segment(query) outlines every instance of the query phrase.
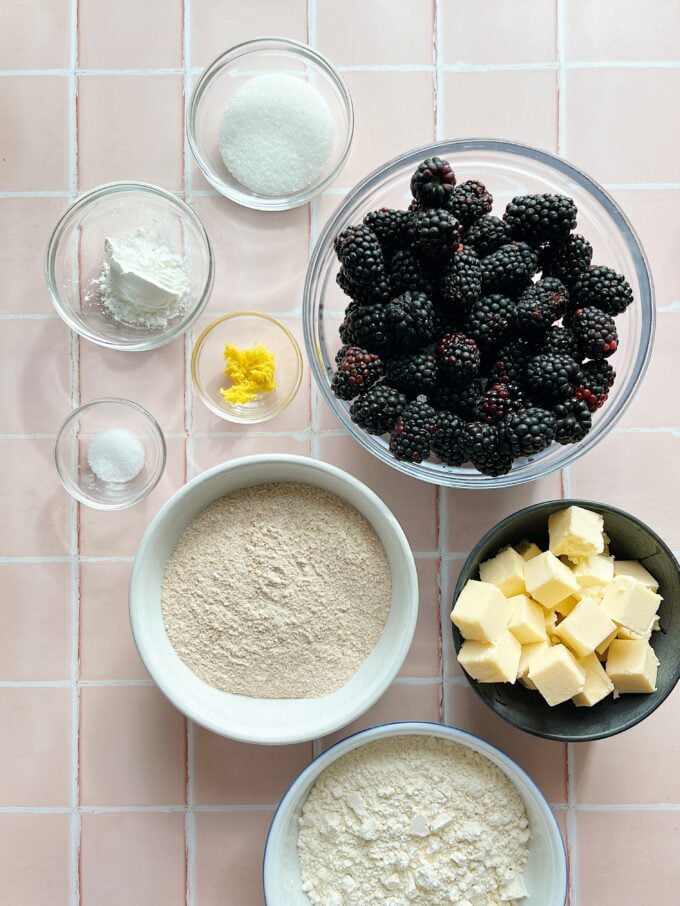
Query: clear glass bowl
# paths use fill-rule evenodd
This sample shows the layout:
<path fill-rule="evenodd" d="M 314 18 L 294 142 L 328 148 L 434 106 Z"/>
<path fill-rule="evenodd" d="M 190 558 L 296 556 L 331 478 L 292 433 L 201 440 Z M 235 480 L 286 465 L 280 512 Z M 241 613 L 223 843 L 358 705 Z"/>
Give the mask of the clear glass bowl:
<path fill-rule="evenodd" d="M 630 403 L 644 375 L 651 352 L 655 323 L 654 292 L 648 264 L 640 242 L 625 215 L 602 187 L 572 165 L 546 152 L 509 142 L 481 139 L 440 142 L 408 152 L 370 174 L 346 197 L 324 229 L 312 254 L 304 288 L 303 319 L 305 346 L 315 380 L 325 400 L 346 429 L 367 450 L 388 465 L 412 477 L 440 485 L 467 489 L 507 487 L 535 480 L 573 463 L 608 434 Z M 391 455 L 385 440 L 371 435 L 356 426 L 349 417 L 349 403 L 337 399 L 330 390 L 335 354 L 341 343 L 337 332 L 348 300 L 334 282 L 339 266 L 333 247 L 334 236 L 348 225 L 360 222 L 367 212 L 384 206 L 407 208 L 410 198 L 409 179 L 420 160 L 436 155 L 450 160 L 458 180 L 481 179 L 494 194 L 494 213 L 501 213 L 511 196 L 529 193 L 560 193 L 572 196 L 579 210 L 577 232 L 584 234 L 594 247 L 593 262 L 608 265 L 625 275 L 634 290 L 635 302 L 616 321 L 621 344 L 611 360 L 618 376 L 605 404 L 593 417 L 593 429 L 581 443 L 566 446 L 555 444 L 538 455 L 517 460 L 508 474 L 497 477 L 484 476 L 470 466 L 450 467 L 431 461 L 415 464 L 398 461 Z"/>
<path fill-rule="evenodd" d="M 149 184 L 132 182 L 117 182 L 101 186 L 79 197 L 60 217 L 49 240 L 46 258 L 46 279 L 55 308 L 66 323 L 81 336 L 98 344 L 113 349 L 135 351 L 152 349 L 165 345 L 183 334 L 202 312 L 210 296 L 214 274 L 213 255 L 205 229 L 194 211 L 174 194 Z M 107 237 L 119 238 L 138 228 L 146 229 L 148 240 L 167 242 L 184 258 L 190 284 L 189 301 L 184 310 L 161 327 L 126 324 L 114 319 L 103 305 L 97 281 L 106 257 L 104 242 Z"/>
<path fill-rule="evenodd" d="M 124 509 L 141 501 L 155 488 L 163 473 L 166 462 L 166 444 L 161 428 L 150 413 L 134 402 L 117 398 L 103 398 L 88 403 L 74 410 L 65 421 L 57 436 L 54 453 L 57 470 L 62 483 L 70 495 L 82 503 L 92 508 L 106 510 Z M 135 477 L 125 482 L 104 481 L 94 473 L 88 461 L 88 452 L 95 435 L 113 429 L 121 429 L 133 435 L 144 447 L 144 465 Z"/>
<path fill-rule="evenodd" d="M 345 163 L 351 143 L 354 125 L 353 107 L 349 91 L 338 73 L 326 59 L 303 44 L 279 37 L 264 37 L 240 44 L 226 51 L 208 66 L 199 79 L 189 102 L 186 127 L 189 146 L 205 178 L 222 194 L 241 205 L 260 210 L 287 210 L 304 204 L 331 184 Z M 232 95 L 251 78 L 272 73 L 301 78 L 318 90 L 329 108 L 335 131 L 334 143 L 328 159 L 317 181 L 294 194 L 274 196 L 256 194 L 233 177 L 225 165 L 219 150 L 219 130 L 223 112 Z"/>

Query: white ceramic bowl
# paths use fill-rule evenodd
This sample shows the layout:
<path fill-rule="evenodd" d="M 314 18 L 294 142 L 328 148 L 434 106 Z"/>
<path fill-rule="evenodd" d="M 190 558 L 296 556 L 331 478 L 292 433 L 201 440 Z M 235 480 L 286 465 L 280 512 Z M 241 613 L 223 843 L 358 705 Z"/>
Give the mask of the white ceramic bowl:
<path fill-rule="evenodd" d="M 554 815 L 543 794 L 522 768 L 500 750 L 476 736 L 463 730 L 433 723 L 412 721 L 384 724 L 347 737 L 318 756 L 295 780 L 282 799 L 272 821 L 265 847 L 263 867 L 265 906 L 311 906 L 308 897 L 303 893 L 297 855 L 297 826 L 303 805 L 316 779 L 331 763 L 352 750 L 377 740 L 395 736 L 422 735 L 438 737 L 464 746 L 486 757 L 500 768 L 515 785 L 525 804 L 532 835 L 529 845 L 529 857 L 523 874 L 529 897 L 526 902 L 542 906 L 564 906 L 567 895 L 567 861 L 564 843 Z"/>
<path fill-rule="evenodd" d="M 271 454 L 246 457 L 217 466 L 192 480 L 171 497 L 147 528 L 134 561 L 130 587 L 130 620 L 135 643 L 148 672 L 168 699 L 189 718 L 215 733 L 245 742 L 275 745 L 296 743 L 328 735 L 360 716 L 383 694 L 399 670 L 410 647 L 417 619 L 418 591 L 415 563 L 406 537 L 394 516 L 377 495 L 348 473 L 316 460 L 296 456 Z M 215 500 L 239 488 L 277 481 L 304 482 L 334 493 L 356 507 L 372 525 L 385 548 L 392 579 L 392 601 L 387 623 L 378 643 L 348 683 L 330 695 L 312 699 L 262 699 L 226 693 L 207 685 L 180 660 L 168 638 L 163 625 L 160 594 L 165 565 L 180 537 L 193 518 Z"/>

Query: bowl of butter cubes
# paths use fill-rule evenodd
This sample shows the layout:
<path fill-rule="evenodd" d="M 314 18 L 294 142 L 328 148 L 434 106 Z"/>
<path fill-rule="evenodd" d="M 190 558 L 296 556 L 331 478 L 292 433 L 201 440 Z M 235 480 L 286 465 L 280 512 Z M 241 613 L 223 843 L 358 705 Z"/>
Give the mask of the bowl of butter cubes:
<path fill-rule="evenodd" d="M 660 705 L 680 680 L 680 570 L 672 551 L 654 531 L 631 514 L 605 504 L 579 500 L 555 500 L 532 505 L 504 519 L 485 534 L 465 561 L 454 592 L 451 617 L 457 660 L 475 692 L 494 712 L 516 727 L 543 738 L 568 742 L 589 741 L 614 735 L 639 723 Z"/>

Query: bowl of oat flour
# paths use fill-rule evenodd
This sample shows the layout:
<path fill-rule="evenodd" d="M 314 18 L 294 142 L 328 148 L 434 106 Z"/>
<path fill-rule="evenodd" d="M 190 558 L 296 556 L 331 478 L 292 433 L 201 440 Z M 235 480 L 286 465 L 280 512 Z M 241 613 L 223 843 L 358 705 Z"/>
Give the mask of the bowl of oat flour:
<path fill-rule="evenodd" d="M 213 468 L 188 483 L 167 502 L 148 527 L 135 557 L 130 586 L 130 616 L 133 635 L 143 663 L 163 693 L 190 719 L 219 734 L 245 742 L 279 745 L 322 737 L 353 721 L 380 697 L 397 674 L 410 647 L 417 619 L 418 595 L 415 562 L 402 528 L 380 498 L 348 473 L 316 460 L 286 455 L 261 455 L 238 459 Z"/>
<path fill-rule="evenodd" d="M 563 839 L 549 804 L 529 776 L 503 752 L 469 732 L 428 722 L 403 722 L 380 725 L 350 736 L 325 751 L 300 774 L 284 796 L 272 820 L 264 853 L 263 876 L 265 906 L 403 906 L 407 903 L 422 906 L 564 906 L 567 895 L 567 860 Z"/>

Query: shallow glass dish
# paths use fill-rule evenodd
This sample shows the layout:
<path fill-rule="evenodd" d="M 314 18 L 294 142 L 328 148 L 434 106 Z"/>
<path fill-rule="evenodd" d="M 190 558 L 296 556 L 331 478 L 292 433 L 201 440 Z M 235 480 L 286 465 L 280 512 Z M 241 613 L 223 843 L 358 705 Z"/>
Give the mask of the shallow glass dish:
<path fill-rule="evenodd" d="M 302 43 L 279 37 L 264 37 L 240 44 L 228 50 L 211 63 L 202 74 L 189 101 L 186 129 L 190 148 L 205 178 L 222 194 L 241 205 L 260 210 L 287 210 L 304 204 L 331 184 L 344 165 L 350 148 L 354 125 L 354 118 L 351 97 L 343 79 L 325 58 Z M 321 94 L 329 109 L 335 132 L 332 150 L 316 182 L 293 194 L 272 196 L 257 194 L 234 178 L 225 165 L 219 150 L 219 132 L 222 115 L 231 96 L 251 78 L 274 73 L 304 79 Z"/>
<path fill-rule="evenodd" d="M 352 190 L 326 225 L 312 254 L 305 283 L 303 309 L 304 339 L 313 374 L 322 395 L 341 423 L 364 448 L 388 465 L 412 477 L 440 485 L 470 489 L 508 487 L 535 480 L 573 463 L 606 436 L 628 407 L 645 373 L 651 352 L 655 323 L 654 292 L 648 264 L 640 242 L 624 213 L 603 188 L 574 166 L 546 152 L 509 142 L 484 139 L 473 139 L 438 143 L 410 151 L 374 171 Z M 555 444 L 538 455 L 517 460 L 508 474 L 497 477 L 484 476 L 471 466 L 451 467 L 434 462 L 408 463 L 393 459 L 385 440 L 371 435 L 356 426 L 349 417 L 349 404 L 336 398 L 330 388 L 335 354 L 341 343 L 337 332 L 348 300 L 334 282 L 339 266 L 333 247 L 334 236 L 350 224 L 359 223 L 367 212 L 384 206 L 407 208 L 410 198 L 409 179 L 420 161 L 435 154 L 450 160 L 458 180 L 481 179 L 494 194 L 494 213 L 501 214 L 508 200 L 516 195 L 530 193 L 559 193 L 571 196 L 579 209 L 577 232 L 584 234 L 594 247 L 593 262 L 609 265 L 626 276 L 634 291 L 635 301 L 624 314 L 616 318 L 620 342 L 618 350 L 610 360 L 618 376 L 605 404 L 593 417 L 593 429 L 581 443 L 563 446 Z"/>
<path fill-rule="evenodd" d="M 214 275 L 213 254 L 203 224 L 191 208 L 175 195 L 153 185 L 134 182 L 117 182 L 101 186 L 79 197 L 60 217 L 49 240 L 46 258 L 46 279 L 54 306 L 67 325 L 84 338 L 106 347 L 126 351 L 148 350 L 165 345 L 183 334 L 202 312 L 210 296 Z M 115 319 L 102 304 L 98 282 L 102 264 L 107 258 L 104 245 L 106 237 L 119 238 L 139 228 L 146 229 L 148 241 L 167 242 L 184 260 L 189 279 L 189 299 L 184 309 L 162 326 L 143 326 L 123 323 Z"/>
<path fill-rule="evenodd" d="M 213 413 L 223 419 L 237 423 L 250 424 L 267 421 L 282 412 L 294 399 L 300 387 L 303 367 L 302 355 L 298 343 L 287 328 L 271 316 L 254 311 L 238 311 L 220 317 L 207 326 L 198 337 L 193 350 L 191 365 L 193 384 L 200 398 Z M 259 395 L 251 402 L 243 404 L 231 404 L 223 399 L 220 388 L 229 389 L 231 382 L 224 372 L 225 362 L 224 354 L 226 343 L 241 348 L 251 348 L 256 342 L 274 354 L 276 389 Z"/>
<path fill-rule="evenodd" d="M 65 421 L 57 436 L 54 453 L 56 466 L 61 482 L 70 495 L 82 503 L 92 508 L 106 510 L 124 509 L 141 501 L 156 487 L 163 473 L 166 462 L 166 444 L 161 428 L 149 412 L 134 402 L 118 398 L 103 398 L 88 403 L 74 410 Z M 101 432 L 119 428 L 133 435 L 144 448 L 144 464 L 137 476 L 126 482 L 104 481 L 94 473 L 88 461 L 88 451 L 95 436 Z"/>

